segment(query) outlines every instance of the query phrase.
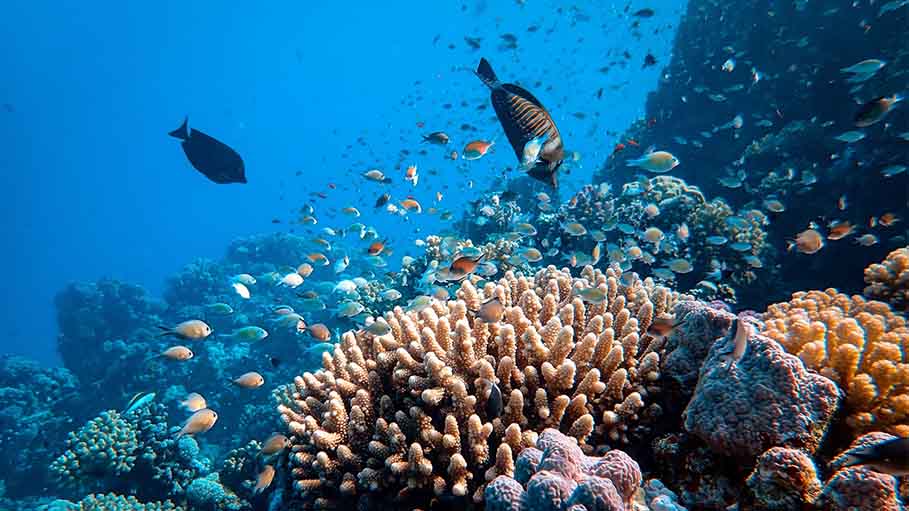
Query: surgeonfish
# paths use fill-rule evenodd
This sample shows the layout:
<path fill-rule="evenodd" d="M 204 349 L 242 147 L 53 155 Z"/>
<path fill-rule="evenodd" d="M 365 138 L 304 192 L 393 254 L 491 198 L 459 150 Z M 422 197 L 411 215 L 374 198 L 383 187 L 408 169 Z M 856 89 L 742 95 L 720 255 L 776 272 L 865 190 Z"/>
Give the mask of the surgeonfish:
<path fill-rule="evenodd" d="M 552 118 L 541 102 L 528 91 L 514 84 L 500 82 L 486 58 L 481 59 L 475 74 L 491 89 L 491 101 L 501 124 L 519 162 L 523 162 L 525 145 L 537 137 L 548 137 L 538 153 L 536 162 L 527 172 L 532 178 L 551 184 L 554 188 L 558 186 L 557 172 L 564 158 L 564 148 L 560 133 Z"/>
<path fill-rule="evenodd" d="M 216 139 L 194 128 L 188 129 L 188 116 L 179 128 L 170 132 L 169 135 L 182 140 L 181 145 L 187 158 L 193 167 L 212 181 L 219 184 L 242 183 L 247 183 L 244 163 L 241 156 L 232 148 Z"/>

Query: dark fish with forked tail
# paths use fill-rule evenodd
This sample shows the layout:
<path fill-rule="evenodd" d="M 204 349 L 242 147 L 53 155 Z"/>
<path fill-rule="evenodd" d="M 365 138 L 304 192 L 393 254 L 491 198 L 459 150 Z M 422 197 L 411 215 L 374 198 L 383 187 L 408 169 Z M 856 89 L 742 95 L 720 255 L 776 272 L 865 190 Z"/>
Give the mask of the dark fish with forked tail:
<path fill-rule="evenodd" d="M 909 438 L 896 437 L 892 439 L 876 443 L 852 450 L 846 455 L 845 466 L 856 466 L 863 465 L 879 472 L 896 476 L 902 476 L 909 475 Z"/>
<path fill-rule="evenodd" d="M 188 118 L 186 118 L 180 127 L 170 132 L 169 135 L 182 140 L 182 147 L 191 165 L 213 182 L 220 184 L 239 183 L 246 183 L 244 162 L 239 154 L 233 149 L 222 142 L 198 130 L 187 128 Z"/>
<path fill-rule="evenodd" d="M 498 80 L 489 63 L 482 57 L 475 74 L 491 89 L 491 100 L 498 118 L 519 161 L 525 163 L 528 143 L 544 141 L 537 154 L 533 155 L 534 160 L 530 162 L 528 173 L 531 177 L 550 184 L 554 187 L 558 186 L 557 173 L 564 157 L 564 149 L 559 131 L 550 115 L 540 101 L 529 92 L 521 87 L 510 83 L 503 83 Z"/>

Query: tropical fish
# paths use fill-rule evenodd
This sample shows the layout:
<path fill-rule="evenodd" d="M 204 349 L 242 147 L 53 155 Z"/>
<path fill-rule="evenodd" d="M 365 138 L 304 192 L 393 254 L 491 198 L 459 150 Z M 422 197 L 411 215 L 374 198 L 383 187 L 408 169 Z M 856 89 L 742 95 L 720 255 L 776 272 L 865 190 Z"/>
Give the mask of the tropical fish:
<path fill-rule="evenodd" d="M 499 82 L 489 62 L 482 57 L 476 71 L 477 76 L 491 89 L 491 100 L 498 118 L 519 162 L 523 162 L 525 145 L 535 138 L 546 136 L 547 138 L 537 155 L 536 162 L 527 172 L 533 178 L 550 184 L 554 187 L 558 186 L 557 173 L 564 157 L 563 143 L 558 129 L 548 112 L 539 100 L 526 90 L 514 84 Z"/>
<path fill-rule="evenodd" d="M 163 332 L 159 334 L 159 337 L 171 335 L 181 339 L 190 340 L 200 340 L 209 336 L 212 332 L 211 327 L 201 320 L 189 320 L 180 323 L 174 327 L 170 328 L 163 326 L 158 326 Z"/>
<path fill-rule="evenodd" d="M 575 294 L 580 297 L 583 301 L 595 304 L 600 304 L 604 302 L 606 298 L 606 291 L 598 287 L 596 288 L 575 289 Z"/>
<path fill-rule="evenodd" d="M 875 59 L 867 59 L 845 68 L 841 68 L 841 72 L 864 75 L 876 73 L 886 65 L 886 61 Z"/>
<path fill-rule="evenodd" d="M 854 124 L 858 127 L 868 127 L 884 119 L 890 112 L 895 105 L 905 98 L 899 94 L 895 94 L 887 97 L 880 97 L 870 101 L 862 105 L 854 117 Z"/>
<path fill-rule="evenodd" d="M 374 321 L 365 327 L 364 329 L 371 334 L 376 336 L 380 336 L 385 335 L 391 331 L 390 326 L 386 322 L 382 321 Z"/>
<path fill-rule="evenodd" d="M 410 182 L 413 186 L 417 186 L 419 179 L 419 175 L 417 171 L 417 165 L 410 165 L 405 171 L 405 175 L 404 180 Z"/>
<path fill-rule="evenodd" d="M 790 251 L 794 249 L 803 254 L 814 254 L 824 247 L 824 237 L 816 229 L 807 229 L 797 235 L 795 239 L 787 242 L 787 250 Z"/>
<path fill-rule="evenodd" d="M 245 389 L 252 389 L 260 387 L 265 383 L 264 377 L 259 373 L 254 371 L 250 371 L 232 380 L 233 383 L 238 386 Z"/>
<path fill-rule="evenodd" d="M 234 310 L 229 304 L 218 302 L 206 306 L 206 311 L 210 314 L 221 316 L 227 316 L 233 314 Z"/>
<path fill-rule="evenodd" d="M 905 165 L 895 164 L 893 165 L 889 165 L 883 168 L 881 171 L 882 176 L 889 178 L 903 173 L 908 169 Z"/>
<path fill-rule="evenodd" d="M 261 448 L 258 453 L 259 456 L 270 456 L 278 453 L 285 449 L 289 444 L 289 440 L 284 434 L 274 433 L 267 439 L 263 443 Z"/>
<path fill-rule="evenodd" d="M 333 268 L 335 274 L 339 274 L 344 272 L 350 264 L 350 260 L 348 256 L 344 256 L 343 258 L 337 260 L 334 265 Z"/>
<path fill-rule="evenodd" d="M 548 137 L 548 133 L 530 140 L 525 144 L 523 151 L 521 164 L 525 170 L 529 170 L 535 166 L 539 161 L 539 154 L 543 147 Z"/>
<path fill-rule="evenodd" d="M 169 135 L 182 140 L 181 145 L 191 165 L 210 180 L 218 184 L 241 183 L 246 183 L 245 168 L 242 158 L 234 149 L 214 138 L 194 128 L 188 129 L 188 116 L 179 128 L 170 132 Z"/>
<path fill-rule="evenodd" d="M 311 336 L 316 339 L 320 341 L 328 341 L 331 337 L 331 333 L 327 326 L 321 323 L 316 323 L 308 327 L 308 331 Z"/>
<path fill-rule="evenodd" d="M 441 131 L 437 131 L 423 136 L 423 141 L 439 145 L 445 145 L 449 143 L 450 137 L 446 133 Z"/>
<path fill-rule="evenodd" d="M 464 148 L 462 152 L 461 157 L 466 160 L 477 160 L 485 156 L 494 144 L 494 141 L 477 140 L 468 143 Z"/>
<path fill-rule="evenodd" d="M 250 299 L 251 294 L 247 286 L 240 282 L 234 282 L 230 284 L 232 288 L 237 295 L 244 299 Z"/>
<path fill-rule="evenodd" d="M 833 138 L 836 140 L 847 143 L 853 143 L 861 140 L 865 138 L 865 133 L 858 131 L 847 131 Z"/>
<path fill-rule="evenodd" d="M 503 402 L 503 397 L 501 391 L 496 383 L 490 381 L 490 385 L 486 400 L 485 409 L 487 417 L 487 420 L 492 420 L 501 416 L 504 409 Z"/>
<path fill-rule="evenodd" d="M 242 274 L 238 274 L 233 276 L 228 280 L 231 282 L 238 282 L 243 284 L 247 286 L 255 285 L 257 281 L 256 282 L 256 278 L 249 274 L 244 273 Z"/>
<path fill-rule="evenodd" d="M 243 341 L 257 341 L 262 340 L 268 337 L 268 332 L 263 328 L 256 326 L 245 326 L 237 329 L 227 336 L 236 340 Z"/>
<path fill-rule="evenodd" d="M 203 409 L 207 407 L 206 399 L 200 394 L 194 392 L 187 395 L 186 399 L 179 403 L 181 407 L 188 411 L 193 413 Z"/>
<path fill-rule="evenodd" d="M 372 169 L 362 174 L 366 179 L 372 181 L 381 183 L 386 184 L 391 182 L 391 179 L 385 176 L 383 172 L 377 169 Z"/>
<path fill-rule="evenodd" d="M 144 407 L 153 402 L 156 396 L 155 392 L 139 392 L 132 397 L 123 411 L 122 416 Z"/>
<path fill-rule="evenodd" d="M 180 431 L 176 435 L 176 439 L 186 435 L 192 435 L 209 431 L 214 425 L 218 418 L 218 414 L 214 411 L 208 408 L 204 408 L 192 414 L 184 423 Z"/>
<path fill-rule="evenodd" d="M 297 268 L 297 272 L 301 277 L 305 278 L 310 276 L 314 270 L 314 269 L 310 264 L 306 263 L 301 263 Z"/>
<path fill-rule="evenodd" d="M 654 173 L 665 173 L 675 168 L 680 162 L 678 158 L 666 151 L 647 152 L 641 158 L 626 161 L 627 166 L 642 168 Z"/>
<path fill-rule="evenodd" d="M 909 475 L 909 438 L 898 437 L 856 448 L 847 452 L 844 458 L 845 466 L 866 466 L 875 471 L 895 476 L 902 476 Z"/>
<path fill-rule="evenodd" d="M 277 284 L 288 287 L 292 289 L 302 285 L 304 280 L 302 276 L 296 272 L 286 274 Z"/>
<path fill-rule="evenodd" d="M 481 305 L 479 310 L 477 313 L 478 317 L 486 323 L 497 323 L 501 321 L 504 315 L 505 307 L 498 298 L 492 298 Z"/>

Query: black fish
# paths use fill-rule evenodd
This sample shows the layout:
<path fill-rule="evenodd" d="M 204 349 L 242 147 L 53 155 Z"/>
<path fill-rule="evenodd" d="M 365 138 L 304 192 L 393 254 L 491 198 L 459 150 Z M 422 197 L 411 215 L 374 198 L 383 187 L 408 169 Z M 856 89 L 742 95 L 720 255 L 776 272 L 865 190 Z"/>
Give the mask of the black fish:
<path fill-rule="evenodd" d="M 500 82 L 486 59 L 482 57 L 475 74 L 491 89 L 491 100 L 498 118 L 519 161 L 522 161 L 525 144 L 534 138 L 546 136 L 546 141 L 538 156 L 538 162 L 527 173 L 535 179 L 549 183 L 554 187 L 558 186 L 557 173 L 564 156 L 563 144 L 559 131 L 551 117 L 539 100 L 526 90 L 514 84 Z"/>
<path fill-rule="evenodd" d="M 846 454 L 846 466 L 853 466 L 864 465 L 879 472 L 896 476 L 909 475 L 909 438 L 899 437 L 858 448 Z"/>
<path fill-rule="evenodd" d="M 647 67 L 652 66 L 657 64 L 657 60 L 652 54 L 648 53 L 645 57 L 644 62 L 642 69 Z"/>
<path fill-rule="evenodd" d="M 192 166 L 212 181 L 219 184 L 240 183 L 246 183 L 244 162 L 237 152 L 225 144 L 210 136 L 195 129 L 187 129 L 188 117 L 180 127 L 170 132 L 169 135 L 182 140 L 182 147 Z"/>
<path fill-rule="evenodd" d="M 391 198 L 390 194 L 386 193 L 384 193 L 376 199 L 375 205 L 375 209 L 383 206 L 388 203 L 388 202 Z"/>
<path fill-rule="evenodd" d="M 648 8 L 644 8 L 637 11 L 632 15 L 636 17 L 647 18 L 648 18 L 652 17 L 655 13 L 656 12 L 652 9 Z"/>
<path fill-rule="evenodd" d="M 491 382 L 490 387 L 489 394 L 487 398 L 485 408 L 487 420 L 491 420 L 500 417 L 503 411 L 503 399 L 501 391 L 497 385 L 497 384 Z"/>

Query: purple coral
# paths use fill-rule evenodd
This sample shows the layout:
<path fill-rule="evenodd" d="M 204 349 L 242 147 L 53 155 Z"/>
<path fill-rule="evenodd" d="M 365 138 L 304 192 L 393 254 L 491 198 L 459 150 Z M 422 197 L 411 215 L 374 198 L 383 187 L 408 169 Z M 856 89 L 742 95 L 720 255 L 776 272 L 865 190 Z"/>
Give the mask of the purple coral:
<path fill-rule="evenodd" d="M 546 429 L 537 441 L 537 448 L 524 449 L 516 462 L 515 477 L 499 476 L 487 486 L 484 493 L 486 509 L 493 511 L 539 511 L 568 509 L 582 511 L 624 511 L 631 508 L 631 500 L 641 483 L 641 473 L 638 464 L 624 452 L 614 450 L 601 457 L 585 456 L 574 439 L 565 435 L 554 429 Z"/>
<path fill-rule="evenodd" d="M 752 335 L 748 340 L 744 356 L 738 361 L 731 360 L 729 355 L 733 350 L 734 339 L 729 335 L 713 345 L 700 371 L 700 376 L 695 392 L 684 413 L 685 428 L 702 439 L 716 452 L 746 457 L 755 457 L 770 447 L 781 446 L 802 448 L 811 454 L 815 451 L 838 405 L 840 392 L 834 383 L 825 377 L 809 372 L 798 358 L 785 352 L 777 342 L 759 335 Z"/>
<path fill-rule="evenodd" d="M 896 480 L 892 475 L 883 474 L 861 466 L 843 468 L 852 453 L 859 449 L 863 449 L 870 445 L 895 438 L 893 435 L 881 432 L 872 432 L 857 438 L 846 451 L 841 453 L 831 461 L 829 468 L 836 472 L 826 483 L 817 502 L 821 508 L 833 511 L 845 510 L 856 511 L 894 511 L 902 509 L 896 486 Z"/>

